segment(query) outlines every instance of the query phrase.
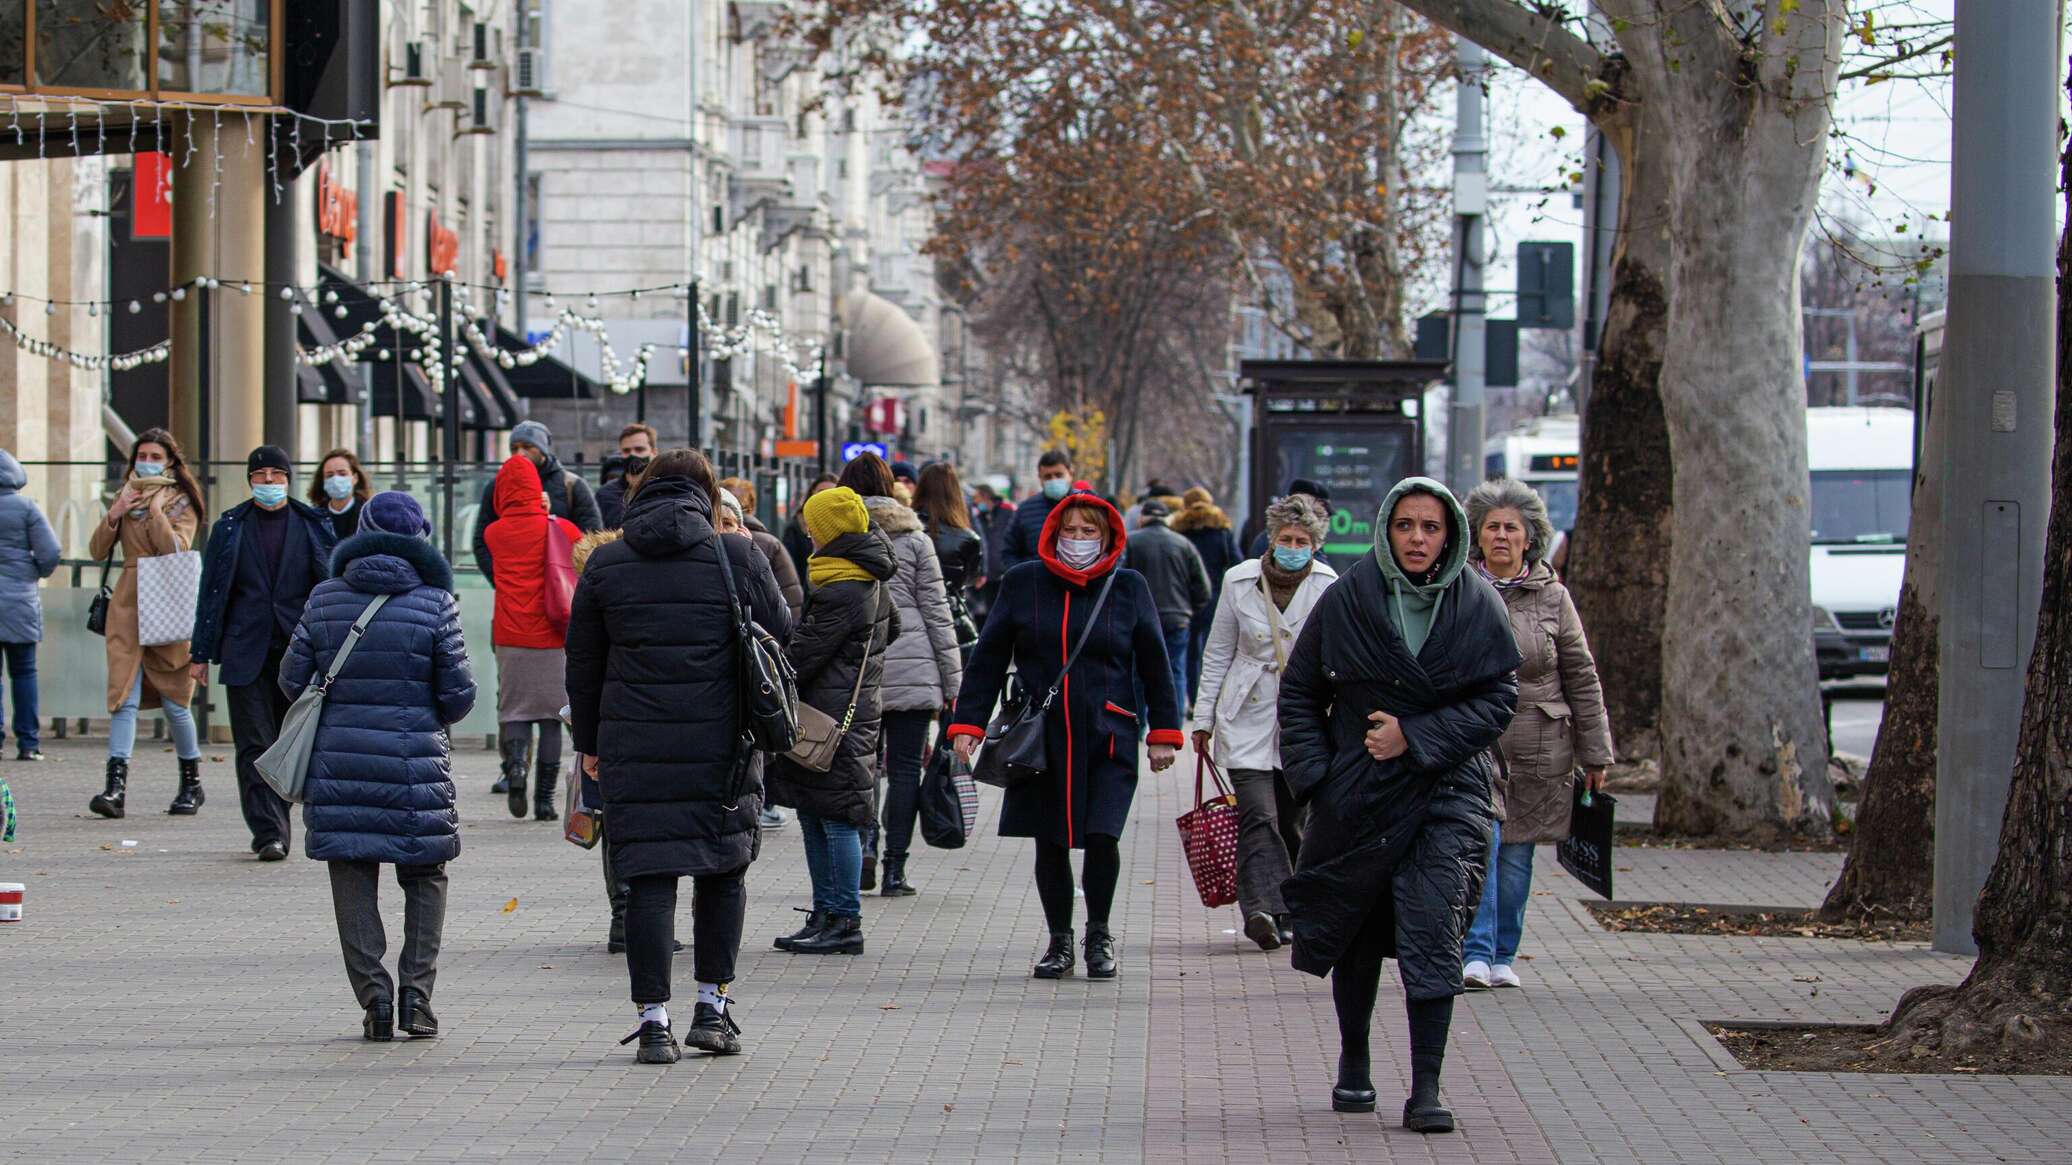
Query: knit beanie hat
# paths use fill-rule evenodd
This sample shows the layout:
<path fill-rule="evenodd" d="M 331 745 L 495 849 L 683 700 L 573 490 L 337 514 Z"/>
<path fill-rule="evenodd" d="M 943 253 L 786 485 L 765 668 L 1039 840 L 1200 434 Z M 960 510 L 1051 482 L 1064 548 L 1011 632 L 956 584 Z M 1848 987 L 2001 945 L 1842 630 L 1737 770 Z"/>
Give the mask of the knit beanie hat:
<path fill-rule="evenodd" d="M 286 452 L 278 446 L 270 445 L 261 445 L 252 450 L 248 457 L 247 468 L 247 476 L 261 469 L 275 469 L 292 474 L 292 464 Z"/>
<path fill-rule="evenodd" d="M 850 487 L 835 487 L 815 494 L 805 502 L 801 509 L 801 517 L 806 530 L 816 545 L 824 545 L 845 534 L 861 534 L 869 529 L 870 515 L 861 497 Z"/>
<path fill-rule="evenodd" d="M 363 506 L 359 524 L 362 530 L 425 538 L 429 538 L 431 533 L 430 524 L 419 503 L 410 494 L 399 491 L 383 491 L 372 496 Z"/>
<path fill-rule="evenodd" d="M 733 514 L 736 521 L 741 525 L 746 526 L 745 513 L 740 501 L 734 493 L 724 487 L 719 487 L 717 492 L 720 505 Z"/>
<path fill-rule="evenodd" d="M 544 424 L 533 420 L 522 421 L 512 429 L 509 438 L 510 443 L 528 443 L 539 449 L 543 453 L 551 455 L 554 451 L 552 434 Z"/>

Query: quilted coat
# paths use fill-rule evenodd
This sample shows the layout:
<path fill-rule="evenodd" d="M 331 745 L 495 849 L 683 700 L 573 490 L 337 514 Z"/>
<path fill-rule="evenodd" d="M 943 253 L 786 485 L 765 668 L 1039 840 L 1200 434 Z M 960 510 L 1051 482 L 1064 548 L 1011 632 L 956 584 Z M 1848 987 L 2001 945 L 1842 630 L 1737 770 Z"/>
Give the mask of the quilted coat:
<path fill-rule="evenodd" d="M 773 759 L 767 775 L 770 801 L 819 817 L 865 827 L 871 823 L 882 717 L 881 694 L 890 646 L 903 638 L 903 624 L 888 585 L 897 570 L 894 547 L 875 524 L 867 532 L 840 535 L 822 549 L 825 554 L 851 561 L 878 581 L 835 581 L 811 588 L 804 615 L 787 642 L 787 655 L 797 673 L 800 701 L 841 720 L 856 690 L 860 668 L 863 680 L 850 729 L 840 742 L 830 771 L 817 773 L 779 757 Z"/>
<path fill-rule="evenodd" d="M 1066 500 L 1102 506 L 1117 537 L 1108 554 L 1083 572 L 1064 565 L 1056 556 L 1060 509 L 1053 508 L 1038 543 L 1039 559 L 1009 568 L 978 640 L 957 701 L 950 736 L 983 736 L 1012 662 L 1020 679 L 1038 699 L 1057 681 L 1108 577 L 1115 580 L 1095 628 L 1066 679 L 1046 724 L 1048 754 L 1055 769 L 1044 778 L 1025 781 L 1006 791 L 1000 833 L 1083 849 L 1088 834 L 1119 837 L 1127 821 L 1138 778 L 1140 742 L 1181 746 L 1180 709 L 1157 607 L 1142 575 L 1118 565 L 1127 543 L 1119 512 L 1088 492 Z M 1139 689 L 1148 699 L 1152 730 L 1139 723 Z"/>
<path fill-rule="evenodd" d="M 1535 563 L 1523 582 L 1501 590 L 1521 656 L 1517 713 L 1498 745 L 1505 759 L 1503 841 L 1554 843 L 1569 837 L 1574 768 L 1604 768 L 1615 760 L 1602 688 L 1579 617 L 1570 596 L 1545 562 Z"/>
<path fill-rule="evenodd" d="M 934 540 L 928 536 L 917 513 L 889 497 L 873 497 L 864 499 L 874 521 L 891 538 L 896 568 L 886 587 L 898 610 L 903 634 L 887 649 L 882 701 L 884 710 L 937 711 L 953 699 L 962 679 L 962 658 L 956 639 L 955 625 Z"/>
<path fill-rule="evenodd" d="M 322 677 L 353 624 L 377 594 L 392 596 L 373 618 L 325 699 L 312 754 L 303 817 L 308 858 L 420 865 L 451 861 L 460 851 L 448 728 L 471 712 L 476 694 L 450 568 L 434 546 L 425 539 L 369 530 L 347 539 L 333 551 L 332 577 L 314 588 L 282 663 L 279 684 L 292 699 Z"/>
<path fill-rule="evenodd" d="M 1491 750 L 1513 715 L 1519 658 L 1502 602 L 1489 584 L 1464 566 L 1466 515 L 1441 486 L 1412 479 L 1448 503 L 1449 535 L 1430 634 L 1413 658 L 1390 613 L 1401 573 L 1385 571 L 1374 553 L 1364 554 L 1319 601 L 1298 639 L 1280 688 L 1281 748 L 1285 779 L 1310 812 L 1296 872 L 1283 886 L 1296 934 L 1293 966 L 1319 976 L 1330 973 L 1373 911 L 1382 911 L 1408 997 L 1418 1001 L 1461 993 L 1462 939 L 1481 889 L 1495 817 Z M 1375 761 L 1363 745 L 1371 711 L 1397 716 L 1409 751 L 1388 761 Z M 1405 487 L 1397 487 L 1376 518 L 1378 553 L 1387 554 L 1387 518 Z"/>
<path fill-rule="evenodd" d="M 566 651 L 574 750 L 598 757 L 613 868 L 620 879 L 652 874 L 698 875 L 734 872 L 757 855 L 761 788 L 755 766 L 749 766 L 734 788 L 741 746 L 738 701 L 738 637 L 717 554 L 726 552 L 741 600 L 758 623 L 775 636 L 786 633 L 789 616 L 767 562 L 748 538 L 719 536 L 711 524 L 711 498 L 687 477 L 660 477 L 646 481 L 623 515 L 623 535 L 591 550 L 574 597 Z"/>
<path fill-rule="evenodd" d="M 28 480 L 19 462 L 5 450 L 0 450 L 0 643 L 36 643 L 44 636 L 38 581 L 54 572 L 61 558 L 60 545 L 51 526 L 33 500 L 19 493 Z"/>
<path fill-rule="evenodd" d="M 486 528 L 483 537 L 492 554 L 493 583 L 495 591 L 492 639 L 495 645 L 537 649 L 561 649 L 564 641 L 548 618 L 546 598 L 548 538 L 561 537 L 573 546 L 584 532 L 568 519 L 551 516 L 543 499 L 538 469 L 526 458 L 514 455 L 503 464 L 495 479 L 498 518 Z"/>

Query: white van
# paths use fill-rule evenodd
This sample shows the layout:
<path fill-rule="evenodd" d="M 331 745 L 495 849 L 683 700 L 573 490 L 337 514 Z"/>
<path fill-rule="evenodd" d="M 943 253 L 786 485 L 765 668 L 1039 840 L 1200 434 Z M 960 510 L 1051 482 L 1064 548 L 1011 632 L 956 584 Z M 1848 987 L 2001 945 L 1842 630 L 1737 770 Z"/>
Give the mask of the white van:
<path fill-rule="evenodd" d="M 1837 407 L 1807 409 L 1808 452 L 1811 483 L 1811 593 L 1822 679 L 1887 672 L 1890 640 L 1901 589 L 1910 509 L 1915 436 L 1913 411 L 1897 408 Z"/>

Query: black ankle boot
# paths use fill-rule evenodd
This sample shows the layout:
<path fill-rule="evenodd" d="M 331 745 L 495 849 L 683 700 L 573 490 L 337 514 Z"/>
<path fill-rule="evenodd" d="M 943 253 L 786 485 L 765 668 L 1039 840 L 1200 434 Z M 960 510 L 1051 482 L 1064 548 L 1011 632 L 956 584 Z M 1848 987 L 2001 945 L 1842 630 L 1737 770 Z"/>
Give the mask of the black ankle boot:
<path fill-rule="evenodd" d="M 687 1046 L 718 1055 L 735 1055 L 741 1052 L 740 1030 L 731 1013 L 732 1007 L 722 1010 L 704 1002 L 698 1002 L 695 1007 L 693 1023 L 684 1039 Z"/>
<path fill-rule="evenodd" d="M 636 1057 L 638 1064 L 672 1064 L 680 1060 L 680 1050 L 668 1026 L 651 1021 L 643 1021 L 636 1032 L 618 1042 L 621 1046 L 639 1040 Z"/>
<path fill-rule="evenodd" d="M 789 935 L 778 937 L 774 943 L 775 949 L 790 951 L 797 942 L 813 937 L 828 924 L 829 916 L 817 910 L 804 911 L 807 917 L 801 929 Z"/>
<path fill-rule="evenodd" d="M 1376 1111 L 1377 1095 L 1372 1083 L 1369 1056 L 1365 1049 L 1342 1048 L 1338 1069 L 1337 1082 L 1332 1091 L 1332 1108 L 1338 1112 L 1363 1113 Z"/>
<path fill-rule="evenodd" d="M 543 764 L 538 766 L 535 776 L 535 786 L 533 798 L 533 814 L 536 821 L 555 821 L 558 817 L 554 801 L 560 770 L 559 764 Z"/>
<path fill-rule="evenodd" d="M 381 1042 L 393 1041 L 394 1035 L 394 1012 L 392 1004 L 384 999 L 366 1008 L 363 1020 L 363 1038 L 368 1041 Z"/>
<path fill-rule="evenodd" d="M 104 791 L 91 799 L 89 807 L 94 814 L 109 818 L 122 818 L 125 814 L 126 786 L 128 771 L 128 759 L 109 757 L 106 764 L 106 782 Z"/>
<path fill-rule="evenodd" d="M 862 856 L 859 890 L 868 891 L 878 888 L 877 868 L 877 859 L 874 855 L 867 853 Z"/>
<path fill-rule="evenodd" d="M 888 853 L 884 860 L 884 868 L 880 896 L 895 897 L 914 896 L 918 892 L 907 880 L 905 874 L 907 855 L 892 855 Z"/>
<path fill-rule="evenodd" d="M 1105 925 L 1089 924 L 1084 945 L 1085 964 L 1088 978 L 1094 980 L 1114 979 L 1117 974 L 1114 938 Z"/>
<path fill-rule="evenodd" d="M 403 988 L 400 994 L 395 1026 L 410 1036 L 420 1038 L 435 1038 L 439 1033 L 438 1021 L 430 1009 L 425 995 L 415 988 Z"/>
<path fill-rule="evenodd" d="M 199 758 L 178 760 L 180 778 L 179 789 L 167 812 L 171 815 L 195 815 L 205 800 L 205 794 L 201 783 L 199 771 Z"/>
<path fill-rule="evenodd" d="M 1035 964 L 1032 974 L 1037 979 L 1059 979 L 1069 976 L 1075 967 L 1074 945 L 1075 933 L 1068 930 L 1061 932 L 1052 932 L 1046 953 Z"/>
<path fill-rule="evenodd" d="M 861 954 L 864 949 L 864 938 L 858 916 L 830 916 L 821 929 L 806 937 L 794 941 L 789 949 L 793 954 Z"/>
<path fill-rule="evenodd" d="M 508 811 L 515 818 L 523 819 L 528 813 L 526 776 L 529 742 L 522 739 L 509 739 L 499 736 L 499 747 Z"/>

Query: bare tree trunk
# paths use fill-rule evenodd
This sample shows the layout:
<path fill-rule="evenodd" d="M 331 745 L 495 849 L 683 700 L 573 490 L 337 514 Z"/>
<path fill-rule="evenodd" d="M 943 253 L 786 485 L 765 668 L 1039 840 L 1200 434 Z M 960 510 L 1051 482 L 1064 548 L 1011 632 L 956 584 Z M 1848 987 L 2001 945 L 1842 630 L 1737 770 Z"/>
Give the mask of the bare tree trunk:
<path fill-rule="evenodd" d="M 1662 780 L 1654 824 L 1662 832 L 1727 837 L 1766 843 L 1829 830 L 1833 804 L 1811 631 L 1808 482 L 1798 283 L 1800 247 L 1811 219 L 1828 124 L 1825 107 L 1786 109 L 1765 91 L 1669 86 L 1660 116 L 1679 131 L 1665 138 L 1674 174 L 1672 294 L 1661 383 L 1676 472 L 1672 504 L 1682 530 L 1706 535 L 1673 540 L 1662 642 Z"/>
<path fill-rule="evenodd" d="M 1927 919 L 1932 912 L 1939 677 L 1939 621 L 1943 531 L 1940 469 L 1947 428 L 1942 410 L 1929 409 L 1914 477 L 1904 579 L 1892 641 L 1883 718 L 1862 787 L 1851 852 L 1821 911 L 1830 920 L 1851 917 Z"/>
<path fill-rule="evenodd" d="M 1673 528 L 1672 461 L 1659 384 L 1668 324 L 1670 247 L 1667 230 L 1668 170 L 1647 153 L 1656 147 L 1641 130 L 1638 115 L 1619 127 L 1603 127 L 1620 155 L 1623 187 L 1610 300 L 1583 425 L 1578 513 L 1568 557 L 1568 583 L 1593 647 L 1619 755 L 1624 761 L 1657 757 L 1660 745 L 1661 641 Z"/>
<path fill-rule="evenodd" d="M 2072 1040 L 2072 234 L 2064 234 L 2059 246 L 2057 358 L 2058 364 L 2051 504 L 2036 640 L 2026 680 L 2025 704 L 1997 859 L 1980 897 L 1973 927 L 1980 954 L 1966 982 L 1957 987 L 1917 988 L 1902 998 L 1888 1026 L 1892 1035 L 1871 1049 L 1895 1064 L 1936 1051 L 1949 1056 L 2016 1054 Z M 2066 176 L 2072 179 L 2072 155 L 2067 155 Z"/>

